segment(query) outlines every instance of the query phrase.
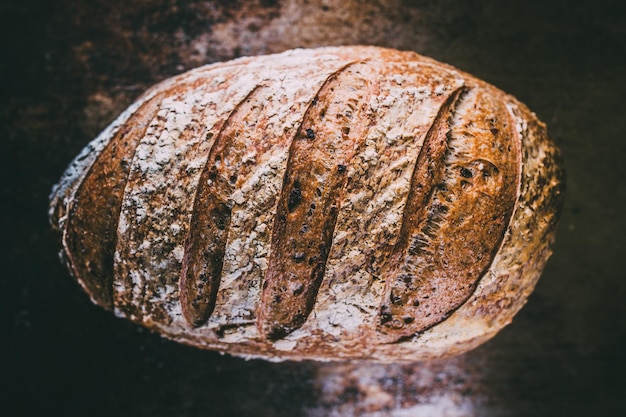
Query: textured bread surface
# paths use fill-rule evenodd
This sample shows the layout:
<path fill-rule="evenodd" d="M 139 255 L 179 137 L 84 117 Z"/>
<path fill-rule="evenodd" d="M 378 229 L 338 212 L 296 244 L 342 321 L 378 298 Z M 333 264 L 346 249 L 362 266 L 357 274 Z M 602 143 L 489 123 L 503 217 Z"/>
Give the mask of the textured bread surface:
<path fill-rule="evenodd" d="M 62 241 L 62 256 L 74 276 L 96 304 L 180 342 L 237 355 L 273 359 L 372 359 L 382 361 L 422 360 L 462 353 L 493 337 L 525 303 L 549 257 L 562 197 L 562 176 L 558 151 L 546 136 L 546 128 L 522 103 L 492 86 L 451 67 L 410 52 L 359 46 L 290 51 L 201 67 L 165 81 L 145 93 L 77 156 L 52 192 L 50 217 Z"/>

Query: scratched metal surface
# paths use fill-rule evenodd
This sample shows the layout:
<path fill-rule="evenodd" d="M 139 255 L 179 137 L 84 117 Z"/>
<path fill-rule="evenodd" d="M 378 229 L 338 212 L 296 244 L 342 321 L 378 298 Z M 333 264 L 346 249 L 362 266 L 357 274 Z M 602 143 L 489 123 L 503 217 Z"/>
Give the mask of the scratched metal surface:
<path fill-rule="evenodd" d="M 619 1 L 573 2 L 564 0 L 411 2 L 398 0 L 356 1 L 273 1 L 229 2 L 110 0 L 1 0 L 0 5 L 0 152 L 2 175 L 0 218 L 3 273 L 0 283 L 2 385 L 0 402 L 10 415 L 31 416 L 58 410 L 66 415 L 201 416 L 468 416 L 625 415 L 626 331 L 626 255 L 626 191 L 623 168 L 626 157 L 626 80 L 626 7 Z M 459 67 L 517 96 L 548 123 L 550 134 L 563 151 L 568 177 L 568 192 L 554 254 L 536 290 L 512 324 L 486 345 L 452 360 L 410 365 L 279 363 L 243 360 L 178 345 L 146 332 L 93 306 L 57 260 L 57 248 L 47 223 L 47 194 L 71 158 L 145 88 L 164 78 L 195 66 L 242 55 L 279 51 L 290 47 L 366 43 L 414 50 Z"/>

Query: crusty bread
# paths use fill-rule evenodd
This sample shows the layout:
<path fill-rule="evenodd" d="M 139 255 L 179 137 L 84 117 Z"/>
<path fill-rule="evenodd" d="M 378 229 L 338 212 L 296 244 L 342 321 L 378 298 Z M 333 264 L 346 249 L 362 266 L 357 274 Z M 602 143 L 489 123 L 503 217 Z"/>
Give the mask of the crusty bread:
<path fill-rule="evenodd" d="M 410 52 L 357 46 L 298 50 L 201 67 L 158 84 L 142 96 L 76 158 L 51 194 L 51 222 L 62 238 L 62 255 L 70 270 L 95 303 L 180 342 L 238 355 L 274 359 L 373 359 L 383 361 L 421 360 L 461 353 L 493 337 L 524 304 L 550 254 L 562 192 L 558 151 L 546 136 L 545 126 L 520 102 L 489 85 L 451 67 Z"/>

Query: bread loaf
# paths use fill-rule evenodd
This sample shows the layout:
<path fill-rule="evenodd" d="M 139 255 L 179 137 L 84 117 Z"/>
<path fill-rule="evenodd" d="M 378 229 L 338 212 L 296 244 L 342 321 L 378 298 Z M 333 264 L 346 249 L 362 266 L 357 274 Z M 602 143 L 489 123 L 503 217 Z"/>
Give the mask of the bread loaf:
<path fill-rule="evenodd" d="M 461 353 L 487 340 L 508 323 L 528 298 L 549 256 L 562 192 L 558 151 L 547 138 L 545 126 L 518 100 L 467 74 L 417 54 L 374 47 L 330 47 L 242 59 L 198 68 L 160 83 L 144 94 L 76 157 L 51 194 L 50 218 L 62 241 L 62 257 L 76 279 L 96 304 L 182 343 L 243 356 L 273 359 L 371 359 L 383 361 L 422 360 Z"/>

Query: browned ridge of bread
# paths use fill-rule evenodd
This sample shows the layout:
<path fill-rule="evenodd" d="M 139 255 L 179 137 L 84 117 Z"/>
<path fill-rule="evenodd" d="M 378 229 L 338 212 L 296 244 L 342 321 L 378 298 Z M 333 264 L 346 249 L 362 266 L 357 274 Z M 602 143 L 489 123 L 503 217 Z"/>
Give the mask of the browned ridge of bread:
<path fill-rule="evenodd" d="M 461 353 L 493 337 L 525 303 L 549 257 L 562 197 L 562 172 L 557 148 L 547 139 L 544 125 L 518 100 L 469 75 L 415 53 L 372 47 L 334 47 L 309 50 L 298 50 L 201 67 L 158 84 L 143 95 L 75 159 L 51 194 L 51 222 L 62 240 L 62 256 L 74 276 L 96 304 L 180 342 L 244 356 L 274 359 L 371 359 L 383 361 L 422 360 Z"/>

